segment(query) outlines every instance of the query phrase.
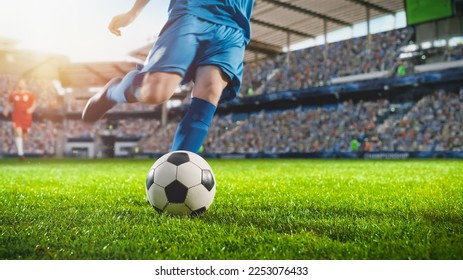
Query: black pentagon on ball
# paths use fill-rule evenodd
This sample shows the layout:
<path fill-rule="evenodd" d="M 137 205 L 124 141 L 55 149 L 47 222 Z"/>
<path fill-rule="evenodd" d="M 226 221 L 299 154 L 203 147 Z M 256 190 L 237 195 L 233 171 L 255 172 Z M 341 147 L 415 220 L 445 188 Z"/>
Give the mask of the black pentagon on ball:
<path fill-rule="evenodd" d="M 147 176 L 146 181 L 146 189 L 150 190 L 149 189 L 154 182 L 154 177 L 155 169 L 150 169 Z"/>
<path fill-rule="evenodd" d="M 167 161 L 177 166 L 178 166 L 189 161 L 190 161 L 188 154 L 184 152 L 174 152 L 168 157 Z"/>
<path fill-rule="evenodd" d="M 211 191 L 213 188 L 215 184 L 214 177 L 211 171 L 206 169 L 207 170 L 202 170 L 202 179 L 201 184 L 209 191 Z"/>
<path fill-rule="evenodd" d="M 188 188 L 178 181 L 176 180 L 165 187 L 165 191 L 167 198 L 170 203 L 183 203 L 185 200 L 187 195 L 188 189 Z"/>

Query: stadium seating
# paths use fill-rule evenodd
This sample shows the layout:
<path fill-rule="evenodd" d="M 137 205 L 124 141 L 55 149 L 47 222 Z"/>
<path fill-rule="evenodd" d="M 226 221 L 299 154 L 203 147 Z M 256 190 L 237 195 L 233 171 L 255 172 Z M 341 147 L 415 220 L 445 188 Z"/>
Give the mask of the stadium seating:
<path fill-rule="evenodd" d="M 36 117 L 27 139 L 24 143 L 24 150 L 26 154 L 41 155 L 55 155 L 56 153 L 58 128 L 61 127 L 55 122 L 49 119 Z M 29 89 L 36 94 L 37 109 L 35 114 L 47 114 L 51 111 L 60 111 L 62 107 L 59 96 L 51 81 L 32 78 L 27 80 Z M 16 154 L 16 147 L 14 143 L 14 137 L 11 123 L 9 118 L 0 122 L 1 130 L 2 130 L 0 147 L 2 148 L 0 154 L 11 155 Z M 10 92 L 14 90 L 14 86 L 20 78 L 18 76 L 10 75 L 0 75 L 0 112 L 3 112 L 3 107 L 7 99 Z"/>
<path fill-rule="evenodd" d="M 329 84 L 332 78 L 358 74 L 386 71 L 393 71 L 401 47 L 407 44 L 413 31 L 411 28 L 405 28 L 371 35 L 369 39 L 365 36 L 291 52 L 289 55 L 282 54 L 273 59 L 268 59 L 246 65 L 244 69 L 243 85 L 240 95 L 243 96 L 263 94 L 287 90 L 295 90 L 315 86 L 321 86 Z"/>
<path fill-rule="evenodd" d="M 356 97 L 354 101 L 344 97 L 343 101 L 326 104 L 303 104 L 287 109 L 264 107 L 242 113 L 231 110 L 216 115 L 204 145 L 204 150 L 209 153 L 224 154 L 241 153 L 246 154 L 330 153 L 353 152 L 350 142 L 356 138 L 361 144 L 359 151 L 378 152 L 415 151 L 419 152 L 436 151 L 463 151 L 463 122 L 462 109 L 463 95 L 456 90 L 443 87 L 430 89 L 414 100 L 400 101 L 384 98 L 362 98 Z M 245 66 L 242 90 L 234 104 L 260 101 L 259 97 L 272 96 L 269 100 L 276 101 L 288 98 L 296 105 L 300 95 L 292 94 L 311 89 L 322 92 L 331 85 L 344 89 L 352 88 L 355 94 L 358 85 L 346 82 L 353 78 L 386 79 L 396 74 L 396 66 L 404 62 L 399 58 L 401 49 L 413 34 L 413 29 L 405 28 L 363 37 L 332 43 L 325 46 L 317 46 L 250 63 Z M 83 123 L 78 119 L 86 100 L 82 99 L 65 98 L 57 92 L 51 81 L 30 78 L 28 82 L 30 89 L 37 94 L 38 107 L 35 114 L 35 121 L 25 148 L 26 153 L 38 155 L 57 155 L 65 142 L 85 142 L 86 147 L 94 144 L 101 133 L 109 134 L 130 143 L 136 153 L 148 155 L 165 153 L 169 151 L 178 121 L 172 118 L 164 127 L 158 118 L 147 119 L 132 112 L 144 112 L 150 114 L 155 110 L 153 106 L 138 104 L 118 104 L 112 112 L 123 112 L 115 119 L 100 121 L 93 125 Z M 2 133 L 0 154 L 13 156 L 16 152 L 9 119 L 0 119 Z M 463 61 L 463 44 L 452 47 L 445 47 L 439 66 L 445 67 Z M 10 75 L 0 75 L 0 110 L 19 77 Z M 419 78 L 408 82 L 420 88 Z M 413 69 L 409 68 L 405 75 L 413 73 Z M 72 156 L 68 148 L 63 152 Z"/>
<path fill-rule="evenodd" d="M 373 102 L 346 102 L 332 106 L 301 108 L 294 110 L 289 110 L 270 112 L 263 111 L 251 114 L 247 118 L 239 120 L 233 120 L 233 114 L 217 117 L 214 120 L 204 145 L 205 151 L 213 153 L 302 153 L 330 151 L 335 152 L 352 152 L 350 145 L 351 139 L 357 139 L 363 144 L 362 148 L 371 152 L 386 151 L 442 151 L 446 150 L 463 151 L 463 118 L 462 97 L 455 93 L 439 91 L 425 96 L 415 104 L 392 104 L 384 99 Z M 171 123 L 165 128 L 158 131 L 140 143 L 140 150 L 155 153 L 167 152 L 176 127 L 175 123 Z"/>

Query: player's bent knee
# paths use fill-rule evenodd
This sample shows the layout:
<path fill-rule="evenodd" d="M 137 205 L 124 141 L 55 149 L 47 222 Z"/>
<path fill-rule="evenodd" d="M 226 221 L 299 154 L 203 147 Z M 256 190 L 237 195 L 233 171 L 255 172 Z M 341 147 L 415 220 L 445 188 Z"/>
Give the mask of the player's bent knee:
<path fill-rule="evenodd" d="M 181 79 L 180 75 L 176 74 L 168 73 L 151 73 L 146 76 L 141 89 L 140 94 L 141 102 L 151 104 L 159 104 L 164 102 L 168 100 L 173 94 Z"/>
<path fill-rule="evenodd" d="M 159 87 L 147 86 L 143 86 L 141 89 L 140 96 L 140 100 L 142 103 L 151 104 L 160 104 L 166 101 L 170 98 L 171 94 L 169 95 Z"/>

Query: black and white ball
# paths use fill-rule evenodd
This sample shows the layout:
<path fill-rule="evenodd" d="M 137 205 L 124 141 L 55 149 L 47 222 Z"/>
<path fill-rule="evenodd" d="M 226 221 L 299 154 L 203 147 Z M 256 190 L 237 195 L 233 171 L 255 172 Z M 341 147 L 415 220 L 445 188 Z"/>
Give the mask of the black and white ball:
<path fill-rule="evenodd" d="M 205 212 L 210 206 L 214 199 L 216 191 L 216 184 L 213 172 L 207 161 L 197 154 L 187 151 L 174 151 L 164 155 L 153 164 L 148 173 L 146 181 L 146 192 L 148 201 L 158 213 L 166 213 L 176 215 L 187 215 L 194 216 Z"/>

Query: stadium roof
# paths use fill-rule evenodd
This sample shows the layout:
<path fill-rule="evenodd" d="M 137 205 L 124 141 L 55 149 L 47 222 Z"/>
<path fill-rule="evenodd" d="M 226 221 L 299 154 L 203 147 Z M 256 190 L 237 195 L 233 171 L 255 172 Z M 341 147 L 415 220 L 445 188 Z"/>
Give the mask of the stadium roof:
<path fill-rule="evenodd" d="M 284 47 L 346 27 L 377 17 L 389 14 L 393 14 L 404 9 L 404 0 L 398 0 L 270 0 L 255 0 L 255 5 L 251 22 L 252 38 L 245 55 L 245 61 L 250 61 L 276 55 L 282 52 Z M 85 84 L 85 80 L 92 81 L 92 85 L 103 85 L 110 78 L 114 76 L 120 76 L 128 64 L 112 62 L 105 65 L 100 63 L 75 64 L 70 66 L 77 68 L 68 72 L 77 75 L 73 77 L 66 77 L 72 84 Z M 150 44 L 133 51 L 130 55 L 143 61 L 151 48 Z M 79 77 L 85 78 L 85 73 L 77 73 L 84 70 L 89 77 L 82 81 Z"/>
<path fill-rule="evenodd" d="M 281 52 L 284 47 L 346 27 L 365 21 L 369 18 L 373 18 L 388 14 L 394 14 L 399 11 L 404 9 L 403 0 L 292 0 L 256 0 L 252 20 L 252 40 L 249 46 L 246 54 L 245 61 L 249 61 L 264 55 L 272 55 Z"/>

